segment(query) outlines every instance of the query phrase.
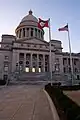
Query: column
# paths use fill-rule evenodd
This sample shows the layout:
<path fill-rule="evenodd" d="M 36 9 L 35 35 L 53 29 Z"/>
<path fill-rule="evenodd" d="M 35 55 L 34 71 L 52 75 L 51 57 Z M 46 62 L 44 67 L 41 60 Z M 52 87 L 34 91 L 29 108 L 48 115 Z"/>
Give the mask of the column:
<path fill-rule="evenodd" d="M 33 37 L 35 37 L 35 28 L 33 28 Z"/>
<path fill-rule="evenodd" d="M 24 70 L 25 72 L 26 64 L 26 53 L 24 53 Z"/>
<path fill-rule="evenodd" d="M 39 54 L 37 54 L 37 72 L 39 72 Z"/>
<path fill-rule="evenodd" d="M 45 72 L 45 55 L 43 55 L 43 72 Z"/>
<path fill-rule="evenodd" d="M 21 29 L 21 38 L 23 38 L 23 29 Z"/>
<path fill-rule="evenodd" d="M 32 62 L 32 54 L 31 52 L 30 59 L 30 72 L 32 72 L 32 67 L 33 69 Z"/>
<path fill-rule="evenodd" d="M 18 39 L 20 35 L 20 30 L 16 33 L 18 34 L 17 37 Z"/>
<path fill-rule="evenodd" d="M 41 38 L 41 30 L 39 34 L 40 34 L 40 40 Z"/>
<path fill-rule="evenodd" d="M 27 37 L 27 28 L 25 28 L 25 37 Z"/>
<path fill-rule="evenodd" d="M 29 39 L 31 36 L 31 28 L 29 28 Z"/>

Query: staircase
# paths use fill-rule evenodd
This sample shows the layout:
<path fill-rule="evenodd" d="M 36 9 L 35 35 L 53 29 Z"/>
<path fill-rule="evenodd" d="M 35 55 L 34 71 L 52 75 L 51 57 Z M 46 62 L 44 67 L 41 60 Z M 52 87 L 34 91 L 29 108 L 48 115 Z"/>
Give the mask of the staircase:
<path fill-rule="evenodd" d="M 43 84 L 44 85 L 48 83 L 49 81 L 48 82 L 49 78 L 49 73 L 41 72 L 42 73 L 37 72 L 35 73 L 29 72 L 31 73 L 22 72 L 22 73 L 15 75 L 14 73 L 13 77 L 11 77 L 9 84 L 12 85 L 17 85 L 15 84 L 20 85 L 25 84 L 29 85 L 27 84 L 34 85 L 39 85 Z"/>

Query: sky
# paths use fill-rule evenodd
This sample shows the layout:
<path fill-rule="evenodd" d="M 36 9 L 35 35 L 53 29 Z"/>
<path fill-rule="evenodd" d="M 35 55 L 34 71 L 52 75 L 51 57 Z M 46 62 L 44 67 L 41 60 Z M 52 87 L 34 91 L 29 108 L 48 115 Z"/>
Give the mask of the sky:
<path fill-rule="evenodd" d="M 0 40 L 1 42 L 1 38 L 2 34 L 8 34 L 15 35 L 15 30 L 16 28 L 19 24 L 22 18 L 27 15 L 29 10 L 31 9 L 33 11 L 33 15 L 37 17 L 38 19 L 39 17 L 42 18 L 44 20 L 48 20 L 46 19 L 50 18 L 51 34 L 51 38 L 57 40 L 61 40 L 63 49 L 63 51 L 68 52 L 69 52 L 69 45 L 67 32 L 60 32 L 59 33 L 58 28 L 65 26 L 68 22 L 70 35 L 71 46 L 72 52 L 77 53 L 79 53 L 80 51 L 80 0 L 0 0 Z M 44 39 L 47 41 L 49 41 L 48 28 L 46 28 L 44 29 L 45 33 Z"/>

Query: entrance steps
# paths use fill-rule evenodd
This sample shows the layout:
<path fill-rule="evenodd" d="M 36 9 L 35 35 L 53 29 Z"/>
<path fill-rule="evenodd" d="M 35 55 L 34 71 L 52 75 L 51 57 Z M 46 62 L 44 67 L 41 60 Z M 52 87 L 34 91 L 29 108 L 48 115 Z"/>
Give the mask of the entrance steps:
<path fill-rule="evenodd" d="M 44 84 L 44 85 L 48 83 L 49 81 L 49 73 L 42 72 L 40 73 L 28 73 L 24 72 L 19 74 L 16 76 L 16 79 L 14 78 L 11 79 L 9 83 L 11 86 L 11 84 L 13 85 L 17 85 L 20 84 L 18 85 L 25 84 L 38 85 Z"/>

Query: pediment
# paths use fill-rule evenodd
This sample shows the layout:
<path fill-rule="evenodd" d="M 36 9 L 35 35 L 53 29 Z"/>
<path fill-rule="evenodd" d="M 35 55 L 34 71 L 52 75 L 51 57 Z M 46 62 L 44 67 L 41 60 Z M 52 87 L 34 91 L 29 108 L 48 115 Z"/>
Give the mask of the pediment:
<path fill-rule="evenodd" d="M 47 43 L 46 41 L 35 38 L 31 38 L 33 39 L 30 39 L 18 40 L 16 42 L 26 43 L 39 44 L 48 45 L 48 41 Z"/>

